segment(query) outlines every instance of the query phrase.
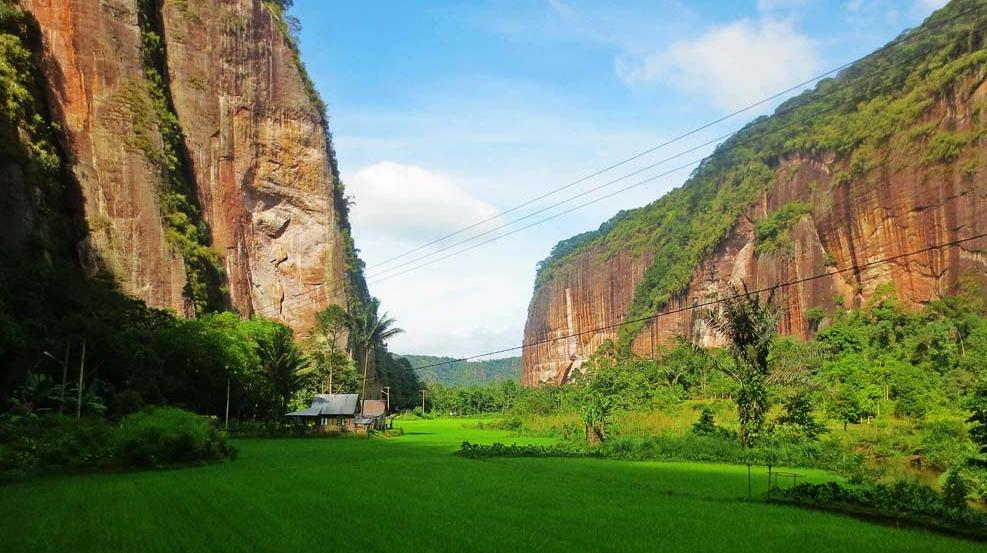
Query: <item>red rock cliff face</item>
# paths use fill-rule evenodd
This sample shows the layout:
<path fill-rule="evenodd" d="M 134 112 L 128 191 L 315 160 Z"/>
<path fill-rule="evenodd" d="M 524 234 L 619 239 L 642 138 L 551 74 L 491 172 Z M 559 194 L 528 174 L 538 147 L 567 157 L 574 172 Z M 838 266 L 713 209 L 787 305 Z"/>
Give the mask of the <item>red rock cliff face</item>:
<path fill-rule="evenodd" d="M 211 234 L 211 246 L 221 258 L 232 306 L 245 315 L 257 313 L 284 321 L 299 331 L 311 324 L 314 313 L 329 304 L 345 302 L 342 236 L 332 198 L 337 184 L 326 125 L 316 98 L 310 93 L 280 19 L 260 0 L 203 0 L 153 2 L 144 17 L 152 17 L 163 42 L 166 93 L 180 127 L 187 156 L 183 170 L 193 185 Z M 162 146 L 161 129 L 139 113 L 151 100 L 144 64 L 138 0 L 24 0 L 20 3 L 35 17 L 43 33 L 44 68 L 53 116 L 64 128 L 71 170 L 82 191 L 88 235 L 80 249 L 89 270 L 110 275 L 126 292 L 153 305 L 191 314 L 192 308 L 183 293 L 187 270 L 167 236 L 159 198 L 165 176 L 148 157 L 147 149 Z"/>
<path fill-rule="evenodd" d="M 662 309 L 673 314 L 652 319 L 635 338 L 631 348 L 640 355 L 651 356 L 677 335 L 707 346 L 717 344 L 718 338 L 704 325 L 702 313 L 688 307 L 728 294 L 730 284 L 743 282 L 751 289 L 765 288 L 849 267 L 857 267 L 941 243 L 987 232 L 987 168 L 983 154 L 987 144 L 982 136 L 950 164 L 928 163 L 912 152 L 892 153 L 887 163 L 864 178 L 836 185 L 833 176 L 839 165 L 832 159 L 798 156 L 780 161 L 770 190 L 738 220 L 730 235 L 696 267 L 686 291 L 674 298 Z M 547 341 L 524 349 L 522 383 L 528 385 L 562 381 L 571 364 L 587 358 L 605 339 L 617 337 L 618 327 L 603 328 L 623 321 L 643 274 L 659 252 L 650 252 L 635 258 L 623 252 L 606 260 L 597 248 L 581 252 L 534 293 L 525 330 L 525 344 Z M 783 312 L 780 331 L 805 338 L 816 331 L 806 312 L 819 306 L 828 317 L 842 300 L 842 308 L 862 304 L 881 283 L 891 282 L 900 298 L 917 305 L 953 291 L 959 276 L 968 274 L 987 284 L 987 238 L 935 250 L 777 289 L 776 299 Z M 807 203 L 813 209 L 790 230 L 791 246 L 767 255 L 757 252 L 753 221 L 795 199 Z M 987 95 L 987 80 L 969 88 L 976 91 L 969 97 L 947 98 L 928 112 L 923 122 L 951 131 L 967 131 L 975 125 L 974 106 Z M 576 338 L 558 338 L 580 333 Z"/>
<path fill-rule="evenodd" d="M 306 88 L 293 52 L 275 18 L 260 0 L 204 0 L 196 2 L 167 2 L 162 10 L 172 97 L 179 120 L 195 123 L 183 126 L 192 167 L 215 247 L 222 253 L 233 306 L 243 314 L 257 313 L 281 319 L 298 329 L 309 325 L 314 313 L 330 303 L 344 303 L 342 245 L 333 205 L 333 189 L 337 184 L 331 166 L 327 131 L 320 110 Z"/>
<path fill-rule="evenodd" d="M 79 246 L 80 256 L 89 272 L 109 276 L 127 293 L 153 306 L 170 307 L 183 314 L 191 310 L 183 294 L 186 278 L 183 262 L 166 238 L 158 202 L 158 185 L 164 177 L 139 146 L 141 139 L 159 147 L 162 139 L 158 128 L 149 122 L 140 137 L 134 123 L 142 107 L 150 102 L 143 66 L 136 0 L 23 0 L 21 4 L 33 14 L 43 33 L 44 57 L 43 70 L 49 87 L 49 102 L 53 117 L 63 126 L 70 171 L 80 186 L 84 203 L 82 210 L 89 230 L 87 238 Z"/>

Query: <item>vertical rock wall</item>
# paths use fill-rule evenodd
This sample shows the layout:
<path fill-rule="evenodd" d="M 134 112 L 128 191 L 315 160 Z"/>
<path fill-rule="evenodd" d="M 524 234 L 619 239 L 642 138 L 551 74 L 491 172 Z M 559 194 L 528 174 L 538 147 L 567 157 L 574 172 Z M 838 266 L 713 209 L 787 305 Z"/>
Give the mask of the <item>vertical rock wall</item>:
<path fill-rule="evenodd" d="M 633 339 L 632 350 L 648 358 L 678 336 L 706 346 L 717 345 L 719 338 L 706 327 L 702 311 L 688 308 L 730 294 L 730 285 L 744 283 L 751 289 L 767 288 L 850 267 L 864 267 L 776 289 L 776 298 L 782 313 L 781 332 L 803 337 L 812 336 L 819 321 L 810 321 L 809 311 L 819 307 L 827 318 L 838 307 L 860 306 L 881 284 L 892 282 L 898 297 L 916 305 L 955 291 L 959 277 L 969 276 L 987 285 L 987 238 L 904 257 L 888 263 L 868 264 L 939 244 L 987 232 L 987 140 L 981 136 L 950 163 L 931 162 L 909 150 L 891 151 L 885 163 L 866 177 L 838 184 L 833 175 L 845 166 L 830 156 L 795 156 L 779 161 L 770 190 L 746 211 L 725 240 L 694 269 L 688 288 L 661 309 L 672 314 L 652 319 Z M 523 341 L 534 345 L 523 350 L 522 384 L 529 385 L 560 381 L 574 361 L 589 357 L 607 339 L 616 339 L 619 328 L 611 325 L 623 322 L 644 273 L 661 251 L 647 252 L 637 257 L 622 252 L 607 259 L 599 248 L 590 247 L 559 269 L 533 294 Z M 971 95 L 945 98 L 927 112 L 922 122 L 950 132 L 969 132 L 979 125 L 976 112 L 987 96 L 987 83 L 980 74 L 980 83 L 956 88 L 974 91 Z M 795 200 L 812 207 L 790 231 L 791 246 L 771 253 L 758 253 L 753 221 Z M 567 315 L 569 297 L 572 301 L 572 321 Z M 571 330 L 579 334 L 575 339 L 567 338 Z"/>
<path fill-rule="evenodd" d="M 194 176 L 215 247 L 223 257 L 232 305 L 243 314 L 258 313 L 283 320 L 296 329 L 309 325 L 315 312 L 329 304 L 345 302 L 342 242 L 333 205 L 333 188 L 337 185 L 325 121 L 312 93 L 307 89 L 294 52 L 279 21 L 260 0 L 203 0 L 196 2 L 166 2 L 162 14 L 170 87 L 174 106 L 183 128 Z"/>
<path fill-rule="evenodd" d="M 181 133 L 178 169 L 189 186 L 209 231 L 202 247 L 211 247 L 221 260 L 230 304 L 244 315 L 259 314 L 284 321 L 300 332 L 310 325 L 316 312 L 330 303 L 346 303 L 345 240 L 333 199 L 338 185 L 329 135 L 320 101 L 305 76 L 281 14 L 262 0 L 21 0 L 21 4 L 35 18 L 42 36 L 42 65 L 52 117 L 64 130 L 66 161 L 82 195 L 81 213 L 89 232 L 77 249 L 89 273 L 114 280 L 125 292 L 154 306 L 171 308 L 188 316 L 194 312 L 186 287 L 190 273 L 169 234 L 168 213 L 163 213 L 162 194 L 171 181 L 159 154 L 167 151 L 160 112 L 176 120 Z M 149 82 L 147 39 L 160 40 L 162 81 Z M 6 204 L 23 204 L 25 198 L 12 198 Z"/>
<path fill-rule="evenodd" d="M 48 84 L 48 100 L 53 119 L 62 126 L 69 169 L 81 188 L 83 214 L 88 230 L 87 238 L 77 246 L 81 258 L 89 273 L 113 279 L 123 291 L 154 306 L 171 308 L 183 314 L 191 311 L 183 292 L 186 282 L 184 263 L 167 239 L 158 202 L 158 190 L 164 176 L 146 154 L 148 148 L 161 148 L 163 138 L 148 110 L 152 102 L 144 72 L 136 0 L 22 0 L 22 5 L 31 12 L 41 29 L 43 53 L 42 71 Z"/>

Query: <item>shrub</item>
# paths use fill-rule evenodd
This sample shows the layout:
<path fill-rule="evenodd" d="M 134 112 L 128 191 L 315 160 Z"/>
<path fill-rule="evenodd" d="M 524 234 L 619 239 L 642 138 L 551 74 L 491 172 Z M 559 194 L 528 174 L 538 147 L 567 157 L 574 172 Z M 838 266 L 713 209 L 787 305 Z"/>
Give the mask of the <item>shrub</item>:
<path fill-rule="evenodd" d="M 962 135 L 943 131 L 936 134 L 929 143 L 925 158 L 926 162 L 933 163 L 937 162 L 942 163 L 948 163 L 957 159 L 966 145 L 970 142 L 970 136 Z"/>
<path fill-rule="evenodd" d="M 122 421 L 118 439 L 118 453 L 123 461 L 136 466 L 158 466 L 215 460 L 236 455 L 235 451 L 227 442 L 226 435 L 218 430 L 207 418 L 180 409 L 169 407 L 161 407 L 126 416 Z"/>
<path fill-rule="evenodd" d="M 955 507 L 965 507 L 967 495 L 969 494 L 969 490 L 964 480 L 958 471 L 951 471 L 948 475 L 943 486 L 943 494 L 945 503 L 950 506 Z"/>
<path fill-rule="evenodd" d="M 800 484 L 789 489 L 780 490 L 776 498 L 793 503 L 836 511 L 883 516 L 887 518 L 902 519 L 921 525 L 947 529 L 965 534 L 987 537 L 987 514 L 954 504 L 944 496 L 923 485 L 903 482 L 899 482 L 892 485 L 878 485 L 850 488 L 843 487 L 833 482 L 823 484 Z"/>
<path fill-rule="evenodd" d="M 506 445 L 498 441 L 490 445 L 474 444 L 465 440 L 455 455 L 468 458 L 517 457 L 577 457 L 596 456 L 594 452 L 563 444 L 559 444 L 547 446 L 535 445 L 520 445 L 516 444 Z"/>
<path fill-rule="evenodd" d="M 718 429 L 715 423 L 714 414 L 711 408 L 707 406 L 703 406 L 699 420 L 691 427 L 692 434 L 701 435 L 709 435 L 717 433 Z"/>
<path fill-rule="evenodd" d="M 113 463 L 113 429 L 101 419 L 78 419 L 56 415 L 41 417 L 6 418 L 0 422 L 0 474 L 8 476 L 18 476 L 55 469 L 74 469 L 95 466 L 107 466 Z"/>

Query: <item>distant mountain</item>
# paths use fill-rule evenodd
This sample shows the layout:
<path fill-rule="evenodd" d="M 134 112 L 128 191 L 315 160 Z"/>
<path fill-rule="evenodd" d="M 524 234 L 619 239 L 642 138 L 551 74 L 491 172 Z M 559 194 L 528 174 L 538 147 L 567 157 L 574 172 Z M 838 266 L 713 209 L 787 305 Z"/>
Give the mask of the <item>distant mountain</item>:
<path fill-rule="evenodd" d="M 451 357 L 420 355 L 395 355 L 409 361 L 414 368 L 443 363 L 448 363 L 419 371 L 420 378 L 427 383 L 437 383 L 447 386 L 464 386 L 488 384 L 509 380 L 518 381 L 520 377 L 521 363 L 521 357 L 512 357 L 481 361 L 457 361 Z"/>

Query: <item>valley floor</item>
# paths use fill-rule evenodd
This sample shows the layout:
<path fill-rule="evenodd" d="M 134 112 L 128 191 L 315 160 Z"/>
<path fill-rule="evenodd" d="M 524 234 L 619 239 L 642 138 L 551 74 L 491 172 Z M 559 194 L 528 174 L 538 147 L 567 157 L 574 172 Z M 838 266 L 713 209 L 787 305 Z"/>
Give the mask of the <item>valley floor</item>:
<path fill-rule="evenodd" d="M 948 552 L 983 551 L 983 545 L 919 531 L 888 528 L 829 514 L 747 501 L 746 467 L 684 463 L 627 462 L 592 459 L 505 458 L 470 460 L 452 455 L 461 441 L 547 443 L 551 440 L 518 439 L 500 431 L 474 429 L 475 420 L 398 421 L 407 434 L 393 439 L 329 439 L 239 440 L 240 459 L 222 464 L 178 470 L 38 478 L 0 486 L 0 550 L 7 552 L 127 552 L 450 551 L 649 551 L 739 551 Z M 765 471 L 754 469 L 754 494 L 764 493 Z M 820 471 L 800 471 L 816 482 L 829 477 Z"/>

